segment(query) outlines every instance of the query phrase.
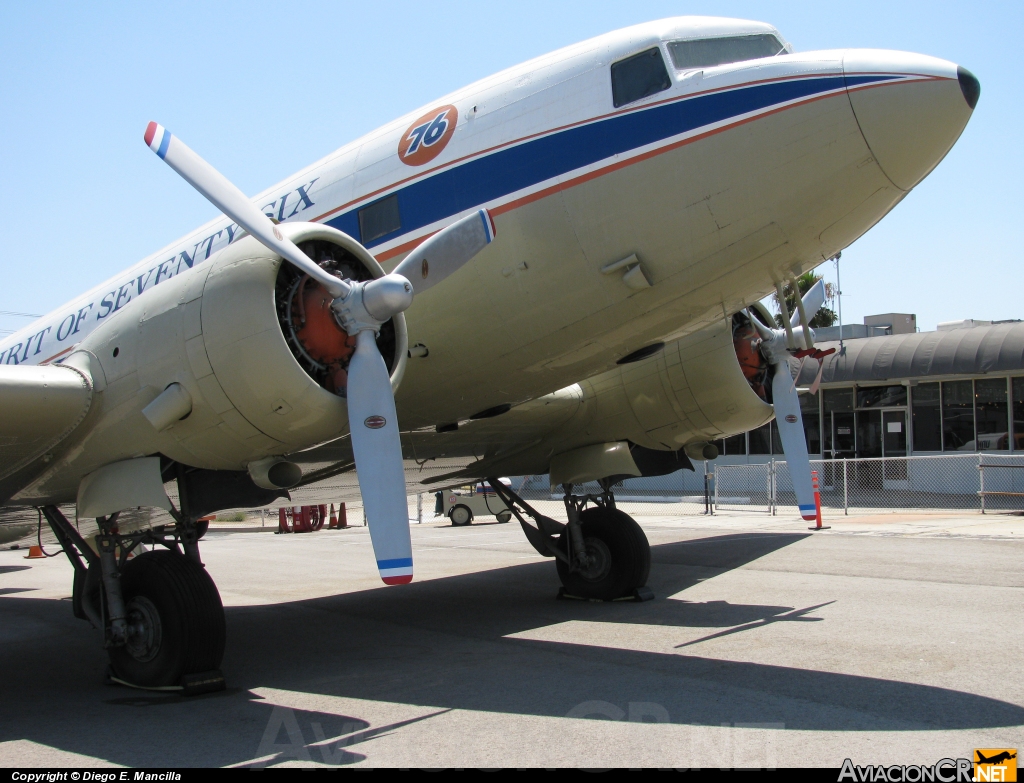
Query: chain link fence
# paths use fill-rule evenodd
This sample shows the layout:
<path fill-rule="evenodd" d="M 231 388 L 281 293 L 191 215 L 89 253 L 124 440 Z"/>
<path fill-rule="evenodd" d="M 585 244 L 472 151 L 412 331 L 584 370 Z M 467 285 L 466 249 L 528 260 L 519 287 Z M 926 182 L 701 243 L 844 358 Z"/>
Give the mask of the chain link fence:
<path fill-rule="evenodd" d="M 884 509 L 1005 511 L 1024 510 L 1024 455 L 1000 455 L 985 452 L 978 454 L 823 460 L 811 460 L 811 470 L 817 471 L 822 513 L 861 514 Z M 773 461 L 765 464 L 717 466 L 713 479 L 715 509 L 766 513 L 798 513 L 787 462 Z"/>
<path fill-rule="evenodd" d="M 980 453 L 888 458 L 811 460 L 811 469 L 818 473 L 822 511 L 824 515 L 867 514 L 894 510 L 999 512 L 1024 510 L 1024 454 L 1004 455 Z M 617 506 L 633 517 L 665 517 L 701 515 L 713 511 L 764 514 L 799 514 L 787 463 L 781 459 L 763 463 L 735 465 L 697 462 L 697 472 L 681 471 L 665 476 L 628 479 L 614 485 Z M 340 503 L 347 499 L 348 525 L 364 525 L 362 505 L 359 501 L 355 472 L 334 476 L 292 491 L 291 501 L 282 499 L 263 509 L 218 512 L 218 525 L 241 517 L 242 527 L 277 527 L 277 506 Z M 44 520 L 41 526 L 36 508 L 5 508 L 0 515 L 0 544 L 35 543 L 38 535 L 46 546 L 57 543 Z M 564 516 L 561 488 L 551 489 L 548 475 L 513 477 L 512 488 L 543 512 L 561 520 Z M 168 513 L 157 509 L 136 509 L 122 514 L 126 530 L 173 523 Z M 436 520 L 434 489 L 425 485 L 422 495 L 409 495 L 409 520 L 428 522 Z M 61 509 L 87 537 L 96 533 L 96 520 L 77 520 L 73 504 Z M 600 493 L 597 482 L 573 487 L 574 494 Z M 166 486 L 175 505 L 178 499 L 173 483 Z M 438 471 L 452 467 L 443 464 Z"/>
<path fill-rule="evenodd" d="M 712 496 L 710 472 L 707 477 L 707 489 L 705 493 L 705 474 L 699 465 L 696 472 L 678 471 L 667 476 L 626 479 L 615 484 L 613 488 L 617 507 L 632 516 L 671 516 L 709 513 Z M 560 512 L 563 495 L 560 487 L 552 491 L 547 474 L 514 478 L 512 482 L 513 489 L 529 502 L 539 504 L 548 501 L 557 501 L 557 506 L 550 507 L 558 519 L 564 518 L 564 512 Z M 573 486 L 573 495 L 600 494 L 601 489 L 597 481 Z M 546 511 L 547 505 L 537 505 L 538 509 Z"/>

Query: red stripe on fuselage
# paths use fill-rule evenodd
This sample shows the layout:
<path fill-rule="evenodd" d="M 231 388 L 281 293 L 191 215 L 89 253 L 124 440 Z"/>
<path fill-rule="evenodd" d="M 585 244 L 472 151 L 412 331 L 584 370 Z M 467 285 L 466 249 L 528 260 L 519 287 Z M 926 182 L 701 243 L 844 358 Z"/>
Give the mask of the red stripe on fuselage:
<path fill-rule="evenodd" d="M 424 178 L 441 170 L 453 167 L 470 159 L 484 156 L 493 152 L 544 136 L 556 133 L 579 126 L 597 122 L 620 115 L 642 111 L 658 106 L 714 93 L 745 88 L 767 83 L 833 76 L 864 75 L 872 72 L 861 72 L 846 74 L 840 70 L 834 74 L 823 73 L 809 74 L 805 73 L 757 80 L 675 96 L 581 120 L 531 134 L 466 155 L 414 174 L 351 200 L 313 219 L 312 222 L 318 222 L 352 206 L 418 179 Z M 926 79 L 943 79 L 943 77 L 920 74 L 899 74 Z"/>
<path fill-rule="evenodd" d="M 487 209 L 495 217 L 558 192 L 572 188 L 597 178 L 720 133 L 798 106 L 806 105 L 821 100 L 839 96 L 851 90 L 845 89 L 810 97 L 730 123 L 724 126 L 649 151 L 554 185 L 506 203 Z M 412 249 L 437 231 L 433 231 L 376 255 L 378 262 L 383 262 Z M 904 81 L 890 81 L 856 87 L 852 90 L 867 89 L 907 83 Z M 944 77 L 920 75 L 921 79 L 943 81 Z M 760 83 L 752 82 L 742 86 Z M 687 97 L 703 93 L 693 93 Z M 761 80 L 766 81 L 783 81 L 779 80 Z M 646 108 L 657 104 L 649 104 Z"/>

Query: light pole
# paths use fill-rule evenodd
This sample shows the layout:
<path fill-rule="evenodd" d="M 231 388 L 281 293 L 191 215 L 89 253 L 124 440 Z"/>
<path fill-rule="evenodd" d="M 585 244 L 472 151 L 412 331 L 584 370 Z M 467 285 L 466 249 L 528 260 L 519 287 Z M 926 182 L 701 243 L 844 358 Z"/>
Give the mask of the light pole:
<path fill-rule="evenodd" d="M 838 307 L 838 314 L 840 333 L 840 354 L 842 355 L 844 351 L 843 340 L 843 325 L 841 299 L 840 266 L 841 250 L 832 259 L 835 265 L 837 283 L 836 283 Z"/>

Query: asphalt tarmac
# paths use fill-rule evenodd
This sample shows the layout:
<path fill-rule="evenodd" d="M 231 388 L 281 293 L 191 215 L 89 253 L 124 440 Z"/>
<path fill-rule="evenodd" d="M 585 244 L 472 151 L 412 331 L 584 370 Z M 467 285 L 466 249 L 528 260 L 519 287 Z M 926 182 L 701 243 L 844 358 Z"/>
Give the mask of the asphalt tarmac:
<path fill-rule="evenodd" d="M 837 521 L 833 530 L 811 534 L 799 520 L 736 515 L 711 518 L 641 518 L 652 546 L 651 602 L 602 604 L 555 599 L 559 585 L 553 564 L 533 553 L 515 522 L 456 528 L 433 523 L 412 526 L 417 580 L 407 587 L 384 587 L 376 574 L 365 528 L 276 537 L 269 531 L 208 533 L 202 554 L 222 593 L 227 615 L 226 692 L 190 698 L 104 685 L 100 635 L 70 613 L 71 568 L 63 557 L 25 561 L 23 551 L 0 551 L 0 767 L 355 765 L 415 767 L 650 767 L 713 768 L 861 764 L 931 764 L 943 757 L 969 757 L 974 749 L 1024 746 L 1024 675 L 1019 661 L 1024 632 L 1024 518 L 971 515 L 939 522 L 894 516 Z"/>

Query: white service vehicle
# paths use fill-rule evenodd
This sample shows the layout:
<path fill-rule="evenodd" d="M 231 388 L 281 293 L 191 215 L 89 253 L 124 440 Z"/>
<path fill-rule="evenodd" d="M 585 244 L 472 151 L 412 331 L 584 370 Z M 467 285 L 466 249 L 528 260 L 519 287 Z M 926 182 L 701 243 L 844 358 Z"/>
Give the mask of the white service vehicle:
<path fill-rule="evenodd" d="M 470 525 L 476 516 L 495 516 L 499 523 L 508 523 L 512 518 L 512 513 L 507 505 L 489 486 L 482 482 L 475 483 L 477 484 L 439 492 L 440 511 L 451 520 L 453 526 Z M 510 479 L 500 479 L 507 486 L 511 486 Z"/>

